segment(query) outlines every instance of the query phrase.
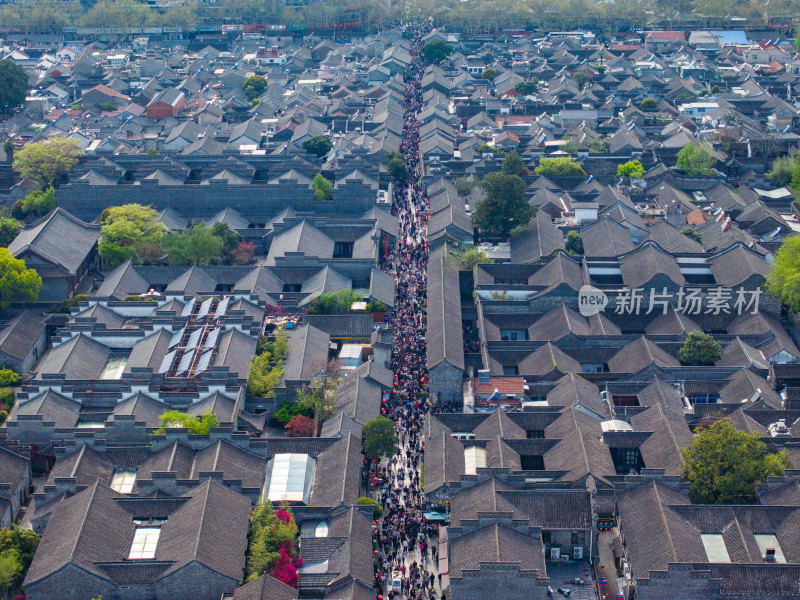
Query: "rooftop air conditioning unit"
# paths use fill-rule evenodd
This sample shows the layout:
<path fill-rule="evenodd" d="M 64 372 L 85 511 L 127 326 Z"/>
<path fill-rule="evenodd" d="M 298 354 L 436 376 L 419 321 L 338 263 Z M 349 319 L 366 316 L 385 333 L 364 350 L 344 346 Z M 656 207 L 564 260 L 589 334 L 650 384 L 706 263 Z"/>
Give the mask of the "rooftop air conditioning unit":
<path fill-rule="evenodd" d="M 550 556 L 551 560 L 556 561 L 560 559 L 561 555 L 561 551 L 559 547 L 551 547 L 550 552 Z"/>
<path fill-rule="evenodd" d="M 572 555 L 574 560 L 582 560 L 583 558 L 583 552 L 584 548 L 581 546 L 574 546 Z"/>

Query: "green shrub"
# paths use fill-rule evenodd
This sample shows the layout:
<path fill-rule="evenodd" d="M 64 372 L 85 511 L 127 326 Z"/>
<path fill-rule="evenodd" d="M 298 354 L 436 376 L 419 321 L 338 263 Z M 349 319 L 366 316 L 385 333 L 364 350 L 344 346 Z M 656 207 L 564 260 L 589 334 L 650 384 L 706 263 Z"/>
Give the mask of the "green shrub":
<path fill-rule="evenodd" d="M 380 519 L 383 514 L 383 509 L 377 501 L 372 498 L 368 497 L 359 497 L 356 502 L 357 505 L 373 505 L 373 519 Z"/>

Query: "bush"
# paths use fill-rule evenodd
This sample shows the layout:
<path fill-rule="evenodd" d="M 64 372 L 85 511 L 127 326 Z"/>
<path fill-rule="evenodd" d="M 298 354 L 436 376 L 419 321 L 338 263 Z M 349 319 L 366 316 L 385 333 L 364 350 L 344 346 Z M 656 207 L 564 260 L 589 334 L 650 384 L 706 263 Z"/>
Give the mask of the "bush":
<path fill-rule="evenodd" d="M 136 295 L 126 295 L 123 300 L 125 302 L 156 302 L 156 299 L 151 296 L 147 296 L 143 297 Z"/>
<path fill-rule="evenodd" d="M 481 75 L 481 79 L 486 80 L 490 80 L 494 79 L 497 75 L 497 71 L 496 70 L 491 68 L 488 68 L 483 71 Z"/>
<path fill-rule="evenodd" d="M 7 418 L 8 414 L 9 413 L 5 410 L 0 410 L 0 424 L 4 423 Z"/>
<path fill-rule="evenodd" d="M 381 506 L 377 501 L 372 498 L 368 497 L 359 497 L 356 502 L 357 505 L 373 505 L 373 519 L 375 520 L 380 519 L 383 514 L 383 510 Z"/>
<path fill-rule="evenodd" d="M 461 196 L 467 196 L 472 193 L 475 187 L 480 184 L 479 180 L 474 176 L 470 175 L 456 178 L 454 183 L 456 188 L 457 193 Z"/>
<path fill-rule="evenodd" d="M 270 424 L 274 427 L 278 427 L 285 428 L 292 419 L 298 416 L 311 417 L 313 416 L 313 411 L 308 408 L 297 403 L 284 400 L 280 408 L 274 412 L 270 419 Z"/>
<path fill-rule="evenodd" d="M 716 163 L 716 158 L 708 152 L 696 144 L 690 143 L 679 152 L 676 165 L 677 169 L 689 175 L 705 176 L 713 173 L 713 168 Z"/>
<path fill-rule="evenodd" d="M 648 97 L 643 100 L 642 101 L 640 105 L 643 110 L 650 110 L 655 109 L 657 104 L 656 101 L 652 98 Z"/>
<path fill-rule="evenodd" d="M 322 294 L 308 303 L 307 314 L 346 314 L 350 312 L 352 304 L 364 300 L 358 293 L 351 289 L 345 289 L 335 293 L 329 294 Z"/>
<path fill-rule="evenodd" d="M 696 230 L 689 226 L 686 226 L 681 229 L 681 234 L 682 234 L 702 245 L 702 237 Z"/>
<path fill-rule="evenodd" d="M 0 369 L 0 388 L 4 388 L 15 387 L 20 383 L 21 379 L 20 375 L 8 368 Z"/>
<path fill-rule="evenodd" d="M 161 427 L 154 432 L 156 434 L 164 434 L 166 428 L 187 428 L 190 434 L 200 434 L 204 435 L 209 433 L 211 428 L 219 425 L 217 418 L 210 409 L 201 417 L 185 413 L 175 410 L 168 411 L 160 416 Z"/>
<path fill-rule="evenodd" d="M 559 158 L 541 158 L 539 164 L 535 170 L 535 174 L 551 177 L 554 176 L 572 176 L 585 175 L 586 173 L 579 163 L 575 162 L 572 158 L 565 157 Z"/>
<path fill-rule="evenodd" d="M 316 425 L 314 419 L 303 415 L 294 415 L 285 426 L 285 428 L 289 437 L 314 437 L 316 430 Z"/>
<path fill-rule="evenodd" d="M 365 313 L 367 314 L 388 312 L 389 310 L 387 306 L 380 301 L 375 300 L 367 303 Z"/>
<path fill-rule="evenodd" d="M 319 158 L 326 156 L 329 153 L 333 146 L 332 142 L 328 136 L 321 135 L 319 136 L 315 136 L 302 142 L 302 146 L 309 154 L 313 154 Z"/>
<path fill-rule="evenodd" d="M 644 175 L 644 169 L 642 163 L 637 160 L 632 160 L 618 166 L 616 175 L 619 177 L 629 177 L 632 179 L 641 179 Z"/>

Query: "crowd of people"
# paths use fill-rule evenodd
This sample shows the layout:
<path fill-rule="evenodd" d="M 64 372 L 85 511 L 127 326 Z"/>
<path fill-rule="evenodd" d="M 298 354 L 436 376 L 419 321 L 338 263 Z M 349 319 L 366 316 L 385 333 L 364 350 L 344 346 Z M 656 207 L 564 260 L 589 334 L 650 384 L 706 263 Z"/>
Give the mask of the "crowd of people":
<path fill-rule="evenodd" d="M 426 521 L 423 513 L 424 501 L 419 472 L 424 455 L 422 432 L 424 414 L 430 407 L 427 391 L 426 349 L 427 225 L 429 218 L 429 208 L 420 177 L 419 131 L 417 115 L 422 105 L 421 81 L 425 67 L 422 55 L 422 39 L 432 28 L 428 20 L 409 25 L 407 30 L 413 33 L 410 52 L 412 60 L 405 73 L 404 126 L 400 148 L 408 173 L 405 180 L 395 182 L 392 212 L 398 217 L 399 229 L 398 238 L 387 261 L 387 270 L 394 276 L 396 295 L 392 318 L 393 336 L 392 368 L 394 372 L 394 386 L 390 400 L 382 409 L 382 413 L 394 421 L 398 442 L 396 453 L 384 464 L 376 467 L 375 480 L 379 490 L 378 499 L 384 511 L 382 520 L 376 522 L 373 532 L 375 589 L 378 599 L 437 600 L 445 598 L 438 569 L 437 527 Z"/>

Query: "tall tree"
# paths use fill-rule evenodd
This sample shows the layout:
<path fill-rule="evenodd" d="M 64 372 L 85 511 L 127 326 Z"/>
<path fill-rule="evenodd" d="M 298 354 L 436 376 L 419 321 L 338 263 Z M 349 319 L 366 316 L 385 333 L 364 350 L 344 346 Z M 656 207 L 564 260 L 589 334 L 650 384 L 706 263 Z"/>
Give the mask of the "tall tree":
<path fill-rule="evenodd" d="M 453 47 L 442 39 L 436 38 L 423 45 L 422 50 L 423 59 L 427 62 L 433 64 L 438 64 L 448 57 L 453 52 Z"/>
<path fill-rule="evenodd" d="M 223 248 L 225 242 L 222 238 L 214 234 L 211 229 L 204 223 L 198 223 L 182 232 L 173 234 L 166 237 L 164 245 L 171 264 L 178 265 L 190 265 L 194 266 L 207 265 L 214 261 L 219 255 Z"/>
<path fill-rule="evenodd" d="M 694 143 L 688 143 L 678 154 L 677 159 L 676 168 L 688 175 L 693 175 L 698 176 L 709 175 L 713 172 L 713 168 L 716 163 L 716 158 L 704 149 Z"/>
<path fill-rule="evenodd" d="M 714 339 L 710 334 L 694 331 L 688 334 L 684 344 L 679 351 L 680 360 L 686 365 L 707 366 L 714 365 L 722 356 L 722 348 Z"/>
<path fill-rule="evenodd" d="M 315 191 L 315 201 L 328 201 L 332 198 L 333 184 L 321 174 L 319 172 L 312 181 L 312 186 Z"/>
<path fill-rule="evenodd" d="M 516 151 L 512 150 L 504 158 L 502 164 L 502 172 L 507 175 L 515 175 L 520 176 L 530 174 L 522 159 Z"/>
<path fill-rule="evenodd" d="M 364 425 L 363 429 L 364 437 L 364 449 L 365 453 L 370 460 L 394 454 L 397 444 L 397 438 L 395 431 L 394 423 L 389 419 L 383 416 L 379 416 Z"/>
<path fill-rule="evenodd" d="M 7 592 L 23 572 L 24 568 L 18 552 L 14 549 L 11 549 L 0 552 L 0 589 L 3 593 L 4 598 Z"/>
<path fill-rule="evenodd" d="M 246 79 L 243 85 L 243 90 L 251 100 L 261 94 L 266 87 L 267 83 L 266 79 L 261 75 L 254 74 Z"/>
<path fill-rule="evenodd" d="M 527 202 L 525 191 L 525 185 L 522 179 L 516 175 L 510 175 L 494 172 L 486 175 L 481 185 L 487 194 L 477 202 L 475 212 L 472 223 L 482 231 L 491 234 L 507 234 L 516 227 L 525 226 L 536 213 L 536 209 Z"/>
<path fill-rule="evenodd" d="M 680 450 L 684 460 L 683 475 L 690 481 L 690 496 L 694 502 L 705 504 L 754 504 L 756 499 L 755 484 L 766 480 L 767 476 L 780 476 L 791 464 L 785 451 L 775 454 L 768 453 L 766 445 L 760 441 L 757 433 L 748 434 L 734 427 L 729 418 L 715 422 L 710 428 L 699 428 L 690 445 Z"/>
<path fill-rule="evenodd" d="M 0 217 L 0 246 L 7 247 L 14 239 L 20 231 L 19 225 L 16 220 L 17 219 L 6 217 Z"/>
<path fill-rule="evenodd" d="M 15 153 L 13 167 L 23 177 L 29 177 L 41 183 L 43 189 L 53 186 L 57 186 L 61 181 L 73 168 L 84 154 L 75 140 L 64 137 L 54 137 L 43 141 L 29 143 Z"/>
<path fill-rule="evenodd" d="M 304 141 L 302 145 L 305 150 L 310 154 L 313 154 L 320 158 L 325 156 L 329 153 L 333 146 L 331 139 L 327 136 L 321 135 L 319 136 L 315 136 Z"/>
<path fill-rule="evenodd" d="M 137 204 L 128 204 L 120 206 L 107 208 L 101 216 L 101 236 L 99 246 L 99 252 L 109 268 L 114 268 L 132 257 L 138 263 L 157 260 L 163 254 L 162 245 L 166 227 L 158 220 L 158 214 L 154 209 Z"/>
<path fill-rule="evenodd" d="M 777 253 L 772 270 L 767 278 L 767 291 L 778 298 L 793 311 L 800 310 L 800 236 L 785 238 Z"/>
<path fill-rule="evenodd" d="M 41 278 L 33 268 L 26 268 L 24 260 L 14 258 L 10 251 L 5 248 L 0 248 L 0 308 L 6 308 L 13 302 L 33 302 L 37 299 L 42 282 Z"/>
<path fill-rule="evenodd" d="M 23 68 L 11 60 L 2 60 L 0 63 L 0 113 L 5 113 L 23 104 L 25 100 L 29 87 L 27 74 Z"/>

